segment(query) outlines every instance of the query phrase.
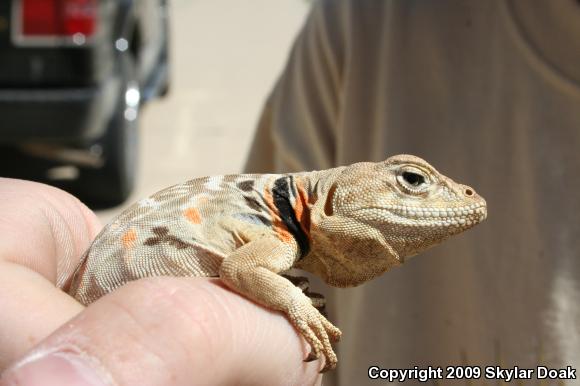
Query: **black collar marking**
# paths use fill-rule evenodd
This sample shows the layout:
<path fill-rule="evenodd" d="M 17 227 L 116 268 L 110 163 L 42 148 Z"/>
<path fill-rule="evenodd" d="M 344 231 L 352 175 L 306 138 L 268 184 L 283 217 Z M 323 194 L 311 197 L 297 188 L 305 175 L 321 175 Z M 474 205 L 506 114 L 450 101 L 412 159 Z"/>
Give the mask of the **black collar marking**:
<path fill-rule="evenodd" d="M 308 238 L 302 229 L 290 202 L 289 183 L 288 185 L 287 177 L 281 177 L 276 180 L 272 189 L 273 195 L 273 200 L 276 207 L 282 220 L 299 245 L 300 251 L 300 258 L 302 258 L 309 253 L 310 249 Z"/>

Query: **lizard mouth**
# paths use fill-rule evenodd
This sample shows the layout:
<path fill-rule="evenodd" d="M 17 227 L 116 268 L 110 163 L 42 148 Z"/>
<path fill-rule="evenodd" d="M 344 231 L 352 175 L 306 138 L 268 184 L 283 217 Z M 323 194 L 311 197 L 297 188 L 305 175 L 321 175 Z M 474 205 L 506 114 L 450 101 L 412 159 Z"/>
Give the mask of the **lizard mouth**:
<path fill-rule="evenodd" d="M 467 229 L 477 224 L 486 219 L 487 215 L 487 209 L 485 203 L 476 203 L 460 207 L 450 208 L 422 207 L 415 206 L 387 205 L 383 207 L 369 207 L 362 209 L 368 216 L 370 211 L 377 213 L 373 217 L 380 221 L 389 222 L 395 222 L 402 225 L 418 226 L 455 227 L 459 229 Z"/>
<path fill-rule="evenodd" d="M 384 207 L 392 213 L 403 217 L 420 219 L 424 218 L 441 219 L 466 218 L 485 217 L 487 213 L 486 206 L 482 204 L 471 204 L 473 205 L 451 208 L 436 208 L 408 206 L 388 206 Z"/>

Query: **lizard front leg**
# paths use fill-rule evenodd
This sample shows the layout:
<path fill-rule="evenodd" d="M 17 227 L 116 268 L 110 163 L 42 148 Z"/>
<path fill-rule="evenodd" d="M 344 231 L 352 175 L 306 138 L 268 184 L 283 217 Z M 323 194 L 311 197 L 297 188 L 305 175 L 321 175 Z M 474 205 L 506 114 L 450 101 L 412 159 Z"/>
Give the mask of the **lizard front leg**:
<path fill-rule="evenodd" d="M 275 237 L 263 237 L 244 245 L 225 258 L 221 266 L 219 274 L 223 282 L 234 290 L 271 309 L 282 311 L 286 314 L 293 325 L 304 337 L 313 349 L 307 360 L 313 360 L 324 354 L 326 362 L 322 372 L 336 367 L 337 359 L 330 342 L 339 340 L 341 334 L 340 330 L 328 321 L 312 304 L 310 299 L 297 287 L 288 280 L 278 274 L 291 268 L 297 256 L 297 246 L 283 242 Z"/>

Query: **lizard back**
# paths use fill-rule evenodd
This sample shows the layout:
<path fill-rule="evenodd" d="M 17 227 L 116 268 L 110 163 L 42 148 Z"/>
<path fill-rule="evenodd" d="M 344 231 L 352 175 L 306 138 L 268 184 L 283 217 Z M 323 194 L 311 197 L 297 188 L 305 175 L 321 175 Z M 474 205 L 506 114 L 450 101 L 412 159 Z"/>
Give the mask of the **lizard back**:
<path fill-rule="evenodd" d="M 162 190 L 133 204 L 101 231 L 84 255 L 71 280 L 68 292 L 84 304 L 89 303 L 129 281 L 151 276 L 189 276 L 212 277 L 217 276 L 224 257 L 249 241 L 269 233 L 274 233 L 282 239 L 289 238 L 289 233 L 281 217 L 276 198 L 276 186 L 283 180 L 293 179 L 288 175 L 268 174 L 258 175 L 246 174 L 205 177 L 194 179 Z M 294 204 L 295 196 L 289 193 L 290 206 Z M 287 183 L 286 190 L 291 190 Z"/>

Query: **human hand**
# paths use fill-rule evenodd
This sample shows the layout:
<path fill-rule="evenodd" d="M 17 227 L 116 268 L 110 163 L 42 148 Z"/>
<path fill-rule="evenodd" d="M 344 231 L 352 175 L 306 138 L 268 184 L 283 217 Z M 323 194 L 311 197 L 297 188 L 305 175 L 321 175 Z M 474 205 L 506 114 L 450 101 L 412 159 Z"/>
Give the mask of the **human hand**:
<path fill-rule="evenodd" d="M 77 200 L 63 191 L 40 184 L 10 179 L 0 179 L 0 318 L 0 371 L 5 370 L 0 377 L 0 386 L 15 385 L 100 385 L 277 384 L 321 384 L 320 362 L 303 363 L 309 349 L 283 315 L 265 309 L 226 288 L 217 279 L 157 277 L 133 282 L 102 298 L 86 308 L 58 288 L 69 279 L 80 257 L 100 228 L 95 215 Z"/>

